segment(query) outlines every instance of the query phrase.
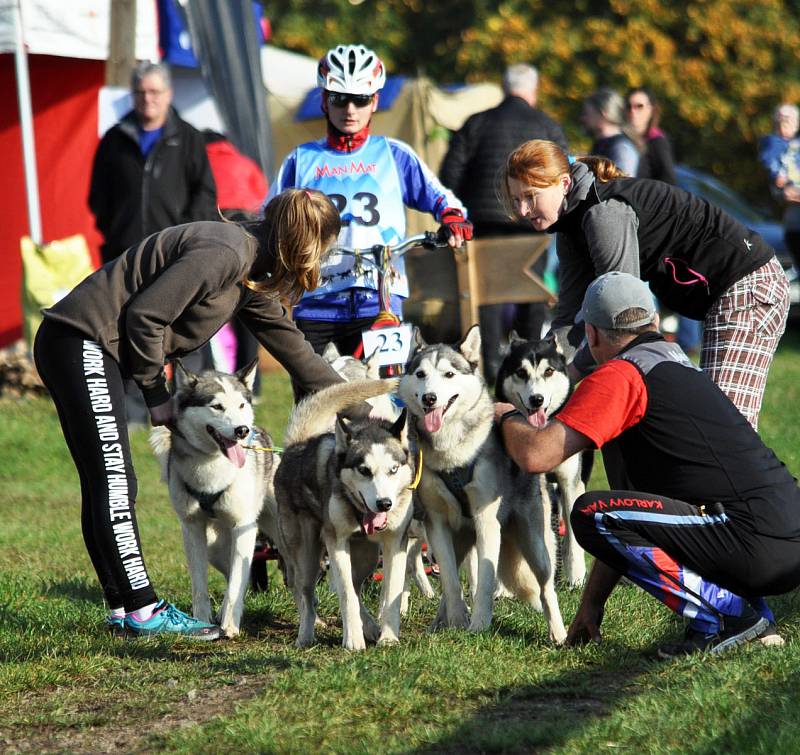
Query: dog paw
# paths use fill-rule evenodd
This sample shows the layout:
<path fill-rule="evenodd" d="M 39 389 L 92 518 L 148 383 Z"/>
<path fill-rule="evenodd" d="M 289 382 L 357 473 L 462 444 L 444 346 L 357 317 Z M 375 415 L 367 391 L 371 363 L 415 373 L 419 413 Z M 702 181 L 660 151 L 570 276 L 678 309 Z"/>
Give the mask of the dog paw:
<path fill-rule="evenodd" d="M 399 643 L 399 638 L 392 632 L 386 632 L 381 635 L 377 642 L 377 646 L 387 646 L 397 644 Z"/>
<path fill-rule="evenodd" d="M 381 633 L 379 627 L 371 617 L 367 620 L 363 621 L 363 633 L 366 641 L 375 642 L 379 639 Z"/>
<path fill-rule="evenodd" d="M 363 636 L 359 637 L 345 637 L 343 640 L 343 647 L 349 651 L 362 651 L 366 649 L 366 643 Z"/>
<path fill-rule="evenodd" d="M 239 636 L 240 632 L 239 628 L 234 626 L 220 626 L 223 637 L 227 639 L 232 639 Z"/>
<path fill-rule="evenodd" d="M 558 647 L 563 646 L 566 640 L 567 634 L 565 629 L 561 627 L 561 630 L 555 632 L 551 630 L 549 634 L 551 641 Z"/>
<path fill-rule="evenodd" d="M 304 637 L 298 636 L 294 644 L 296 648 L 306 648 L 311 647 L 314 643 L 314 637 Z"/>
<path fill-rule="evenodd" d="M 486 616 L 475 614 L 472 619 L 468 627 L 468 631 L 471 633 L 478 633 L 486 631 L 490 628 L 492 619 L 491 615 Z"/>
<path fill-rule="evenodd" d="M 470 625 L 470 617 L 469 612 L 465 604 L 462 604 L 451 611 L 448 605 L 447 614 L 447 625 L 452 628 L 465 629 Z"/>

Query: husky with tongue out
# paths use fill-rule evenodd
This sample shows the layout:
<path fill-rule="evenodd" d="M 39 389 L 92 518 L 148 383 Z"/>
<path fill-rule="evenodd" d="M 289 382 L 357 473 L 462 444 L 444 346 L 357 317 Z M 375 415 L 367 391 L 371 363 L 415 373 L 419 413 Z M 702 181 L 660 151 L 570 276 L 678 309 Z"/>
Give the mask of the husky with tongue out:
<path fill-rule="evenodd" d="M 161 465 L 163 478 L 168 484 L 171 502 L 181 522 L 185 552 L 191 579 L 193 615 L 203 621 L 212 622 L 212 613 L 208 587 L 209 562 L 222 573 L 227 583 L 218 621 L 225 636 L 232 637 L 238 634 L 258 529 L 273 537 L 277 529 L 273 482 L 277 458 L 271 453 L 272 441 L 268 434 L 254 425 L 252 392 L 257 366 L 255 361 L 233 375 L 210 370 L 195 375 L 176 362 L 174 424 L 170 429 L 159 426 L 151 430 L 150 443 Z"/>
<path fill-rule="evenodd" d="M 348 408 L 396 389 L 396 380 L 356 380 L 330 386 L 306 398 L 295 408 L 285 434 L 285 451 L 275 479 L 281 552 L 285 560 L 287 583 L 294 596 L 301 619 L 296 644 L 301 648 L 313 644 L 316 619 L 315 595 L 323 544 L 330 560 L 332 581 L 338 593 L 343 629 L 343 646 L 349 650 L 364 650 L 367 639 L 382 644 L 398 642 L 401 599 L 405 580 L 407 535 L 413 512 L 411 487 L 416 474 L 416 456 L 409 447 L 405 411 L 395 420 L 377 418 L 349 421 L 339 414 Z M 384 575 L 380 601 L 379 626 L 367 611 L 361 599 L 361 587 L 374 571 L 382 547 Z"/>
<path fill-rule="evenodd" d="M 411 416 L 411 427 L 423 454 L 423 472 L 419 487 L 420 500 L 427 514 L 426 529 L 433 552 L 439 564 L 443 595 L 433 627 L 467 627 L 474 632 L 487 629 L 491 625 L 494 595 L 499 581 L 518 598 L 543 610 L 551 639 L 560 645 L 566 635 L 553 583 L 552 538 L 548 513 L 542 501 L 538 476 L 523 473 L 504 452 L 493 422 L 493 402 L 478 367 L 481 349 L 479 328 L 475 325 L 455 348 L 444 344 L 427 345 L 416 333 L 416 349 L 401 381 L 399 393 Z M 473 546 L 477 553 L 477 572 L 470 618 L 462 593 L 458 569 Z"/>
<path fill-rule="evenodd" d="M 524 340 L 512 332 L 507 353 L 498 372 L 495 391 L 497 400 L 511 404 L 524 415 L 533 426 L 542 427 L 563 407 L 572 393 L 573 387 L 567 373 L 566 358 L 552 335 L 540 340 Z M 546 476 L 557 483 L 561 518 L 565 523 L 564 573 L 570 588 L 582 585 L 586 577 L 585 556 L 572 531 L 570 513 L 574 501 L 585 492 L 585 483 L 591 473 L 592 451 L 570 457 Z"/>

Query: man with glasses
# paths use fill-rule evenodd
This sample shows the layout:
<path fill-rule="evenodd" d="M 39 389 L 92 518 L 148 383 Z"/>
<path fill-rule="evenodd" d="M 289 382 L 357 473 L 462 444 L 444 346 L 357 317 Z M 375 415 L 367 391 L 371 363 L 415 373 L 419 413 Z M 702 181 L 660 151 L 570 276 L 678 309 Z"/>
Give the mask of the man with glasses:
<path fill-rule="evenodd" d="M 96 226 L 105 239 L 100 251 L 104 263 L 118 256 L 128 248 L 150 234 L 171 226 L 191 221 L 217 219 L 216 190 L 201 133 L 180 118 L 172 106 L 172 92 L 169 70 L 165 64 L 155 64 L 145 61 L 134 67 L 131 80 L 134 108 L 103 136 L 95 155 L 88 203 L 96 219 Z"/>
<path fill-rule="evenodd" d="M 319 61 L 318 84 L 322 90 L 321 106 L 327 121 L 327 138 L 299 145 L 284 161 L 265 201 L 290 187 L 318 188 L 336 204 L 342 219 L 340 246 L 367 250 L 375 244 L 395 244 L 406 235 L 405 206 L 430 214 L 440 223 L 451 247 L 456 247 L 472 237 L 472 228 L 460 201 L 442 185 L 410 147 L 402 141 L 370 134 L 370 122 L 386 79 L 385 69 L 378 55 L 361 45 L 340 45 L 332 49 Z M 352 256 L 331 254 L 322 269 L 321 286 L 315 291 L 305 295 L 293 311 L 297 325 L 319 354 L 331 340 L 342 353 L 353 353 L 361 339 L 361 332 L 369 328 L 380 310 L 376 273 L 372 266 L 359 264 Z M 403 261 L 396 259 L 391 284 L 391 305 L 396 315 L 402 314 L 402 302 L 409 292 Z"/>

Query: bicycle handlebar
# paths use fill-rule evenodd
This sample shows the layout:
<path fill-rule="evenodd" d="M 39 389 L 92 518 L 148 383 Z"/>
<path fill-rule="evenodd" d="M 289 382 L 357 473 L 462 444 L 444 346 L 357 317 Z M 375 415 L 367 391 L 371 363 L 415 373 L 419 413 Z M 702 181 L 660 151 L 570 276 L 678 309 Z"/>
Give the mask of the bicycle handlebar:
<path fill-rule="evenodd" d="M 340 247 L 334 247 L 331 251 L 335 253 L 349 254 L 354 255 L 367 253 L 380 254 L 384 249 L 388 249 L 391 256 L 401 256 L 411 249 L 420 246 L 428 248 L 445 247 L 447 243 L 446 239 L 441 239 L 436 232 L 426 231 L 407 238 L 394 245 L 384 245 L 378 244 L 366 249 L 361 250 L 352 248 Z"/>

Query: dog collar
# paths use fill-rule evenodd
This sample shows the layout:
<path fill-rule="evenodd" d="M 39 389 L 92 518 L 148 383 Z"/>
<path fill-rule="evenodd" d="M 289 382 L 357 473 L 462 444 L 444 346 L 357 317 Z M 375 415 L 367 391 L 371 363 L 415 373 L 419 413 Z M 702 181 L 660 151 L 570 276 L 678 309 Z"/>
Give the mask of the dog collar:
<path fill-rule="evenodd" d="M 421 446 L 418 450 L 418 460 L 416 472 L 414 481 L 408 486 L 408 490 L 413 490 L 417 488 L 421 480 L 423 465 L 423 452 Z"/>

